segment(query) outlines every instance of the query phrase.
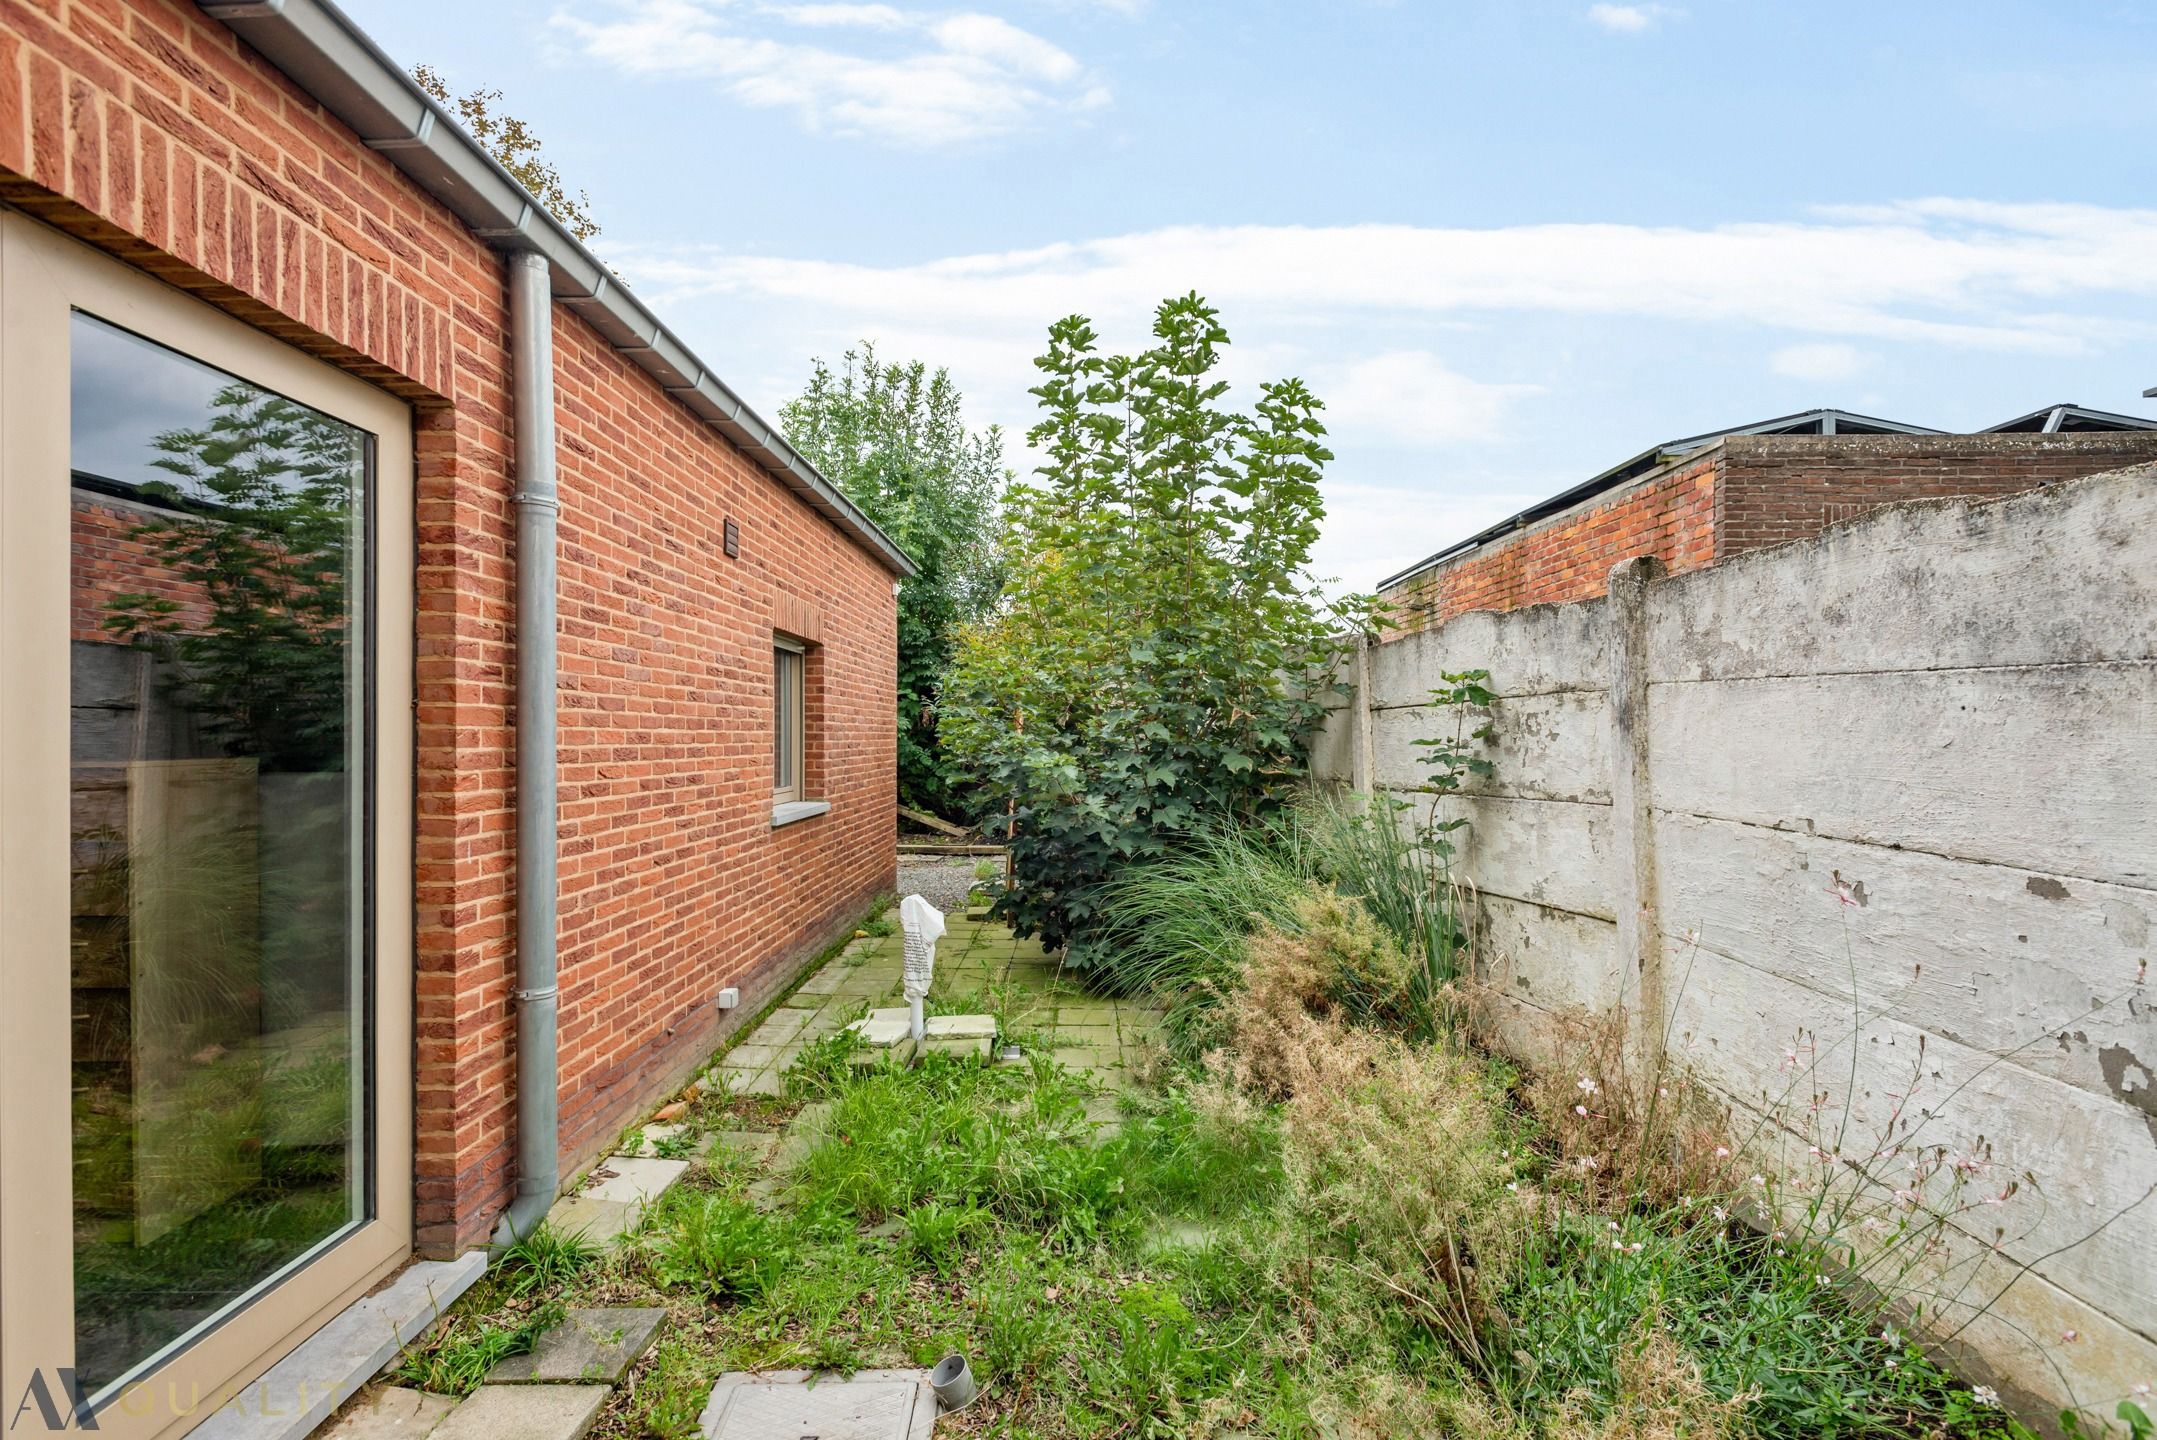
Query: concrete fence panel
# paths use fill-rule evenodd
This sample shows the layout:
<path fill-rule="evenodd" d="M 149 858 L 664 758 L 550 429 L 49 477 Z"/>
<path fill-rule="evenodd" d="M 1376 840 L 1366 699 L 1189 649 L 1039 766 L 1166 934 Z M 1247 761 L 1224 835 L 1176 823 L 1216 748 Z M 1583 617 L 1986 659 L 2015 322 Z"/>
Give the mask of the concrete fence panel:
<path fill-rule="evenodd" d="M 1663 1050 L 1726 1100 L 1735 1129 L 1757 1128 L 1763 1157 L 1803 1167 L 1815 1124 L 1855 1159 L 1900 1103 L 1928 1141 L 1979 1163 L 1972 1198 L 2028 1174 L 2017 1196 L 1965 1212 L 1935 1265 L 1935 1284 L 1998 1301 L 1955 1339 L 1964 1360 L 2033 1407 L 2110 1403 L 2157 1374 L 2157 1019 L 2146 974 L 2157 916 L 2157 466 L 2140 466 L 1994 502 L 1927 502 L 1882 510 L 1818 536 L 1664 580 L 1644 561 L 1620 566 L 1604 599 L 1465 616 L 1370 649 L 1367 682 L 1332 719 L 1318 773 L 1411 796 L 1422 777 L 1414 741 L 1452 725 L 1427 703 L 1444 670 L 1489 669 L 1497 773 L 1449 804 L 1466 817 L 1459 871 L 1483 896 L 1484 961 L 1512 1004 L 1504 1038 L 1534 1052 L 1557 1012 L 1625 1012 L 1638 1059 Z M 1806 1099 L 1824 1089 L 1829 1101 L 1808 1121 Z"/>

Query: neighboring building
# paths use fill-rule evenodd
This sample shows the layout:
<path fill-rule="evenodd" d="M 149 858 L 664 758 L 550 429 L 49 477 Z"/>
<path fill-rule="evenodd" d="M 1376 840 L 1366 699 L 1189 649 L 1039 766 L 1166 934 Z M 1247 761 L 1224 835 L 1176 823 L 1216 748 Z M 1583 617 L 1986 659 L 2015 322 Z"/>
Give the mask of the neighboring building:
<path fill-rule="evenodd" d="M 1915 499 L 1999 496 L 2157 458 L 2157 421 L 2057 404 L 1974 434 L 1952 434 L 1832 409 L 1816 410 L 1659 444 L 1381 582 L 1378 593 L 1393 606 L 1389 631 L 1405 634 L 1462 613 L 1577 600 L 1603 592 L 1611 566 L 1628 557 L 1651 554 L 1671 572 L 1699 569 L 1745 551 L 1807 537 L 1883 505 Z"/>
<path fill-rule="evenodd" d="M 447 1257 L 485 1242 L 514 1199 L 525 1217 L 895 883 L 895 583 L 912 565 L 324 0 L 4 0 L 0 20 L 0 736 L 0 1372 L 9 1413 L 75 1380 L 110 1440 L 173 1436 L 415 1254 Z"/>

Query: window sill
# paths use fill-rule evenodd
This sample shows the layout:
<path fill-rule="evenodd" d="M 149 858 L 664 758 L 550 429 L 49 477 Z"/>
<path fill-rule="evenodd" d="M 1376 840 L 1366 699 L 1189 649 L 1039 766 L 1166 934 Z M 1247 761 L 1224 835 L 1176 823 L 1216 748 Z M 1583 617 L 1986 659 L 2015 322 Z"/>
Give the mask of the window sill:
<path fill-rule="evenodd" d="M 828 813 L 832 807 L 827 801 L 793 801 L 773 804 L 771 824 L 774 829 Z"/>

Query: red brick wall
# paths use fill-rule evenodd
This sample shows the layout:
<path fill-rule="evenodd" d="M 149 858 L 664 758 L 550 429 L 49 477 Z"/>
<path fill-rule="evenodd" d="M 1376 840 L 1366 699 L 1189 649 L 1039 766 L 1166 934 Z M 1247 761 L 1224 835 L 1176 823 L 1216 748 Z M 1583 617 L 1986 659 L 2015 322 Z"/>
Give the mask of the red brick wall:
<path fill-rule="evenodd" d="M 1400 608 L 1392 620 L 1393 634 L 1425 628 L 1461 613 L 1579 600 L 1604 593 L 1610 569 L 1621 559 L 1640 554 L 1655 555 L 1673 574 L 1713 563 L 1718 457 L 1712 452 L 1584 509 L 1562 513 L 1516 535 L 1488 544 L 1386 596 Z"/>
<path fill-rule="evenodd" d="M 0 0 L 0 198 L 413 402 L 417 444 L 417 1195 L 421 1245 L 437 1252 L 482 1239 L 511 1190 L 514 663 L 504 265 L 451 216 L 240 43 L 184 0 Z M 691 1068 L 717 1034 L 711 995 L 728 983 L 753 993 L 893 882 L 895 619 L 889 576 L 567 312 L 556 309 L 562 473 L 562 941 L 564 1164 L 585 1159 L 663 1083 Z M 817 759 L 833 814 L 773 832 L 769 827 L 769 629 L 787 605 L 821 613 Z M 717 537 L 726 514 L 742 522 L 742 557 L 725 561 Z"/>
<path fill-rule="evenodd" d="M 104 627 L 113 612 L 110 602 L 122 594 L 146 594 L 181 606 L 170 618 L 185 630 L 203 622 L 209 614 L 209 597 L 198 583 L 166 570 L 153 542 L 135 533 L 155 516 L 125 503 L 78 491 L 71 497 L 71 641 L 98 643 L 127 643 Z"/>
<path fill-rule="evenodd" d="M 1827 526 L 1888 504 L 1917 499 L 1998 497 L 2157 458 L 2157 431 L 2049 435 L 1879 436 L 1729 436 L 1719 444 L 1725 458 L 1717 520 L 1719 557 L 1814 536 Z"/>
<path fill-rule="evenodd" d="M 1516 535 L 1495 540 L 1387 594 L 1397 607 L 1391 634 L 1427 628 L 1460 613 L 1579 600 L 1603 594 L 1611 566 L 1634 555 L 1653 555 L 1672 574 L 1709 565 L 1736 553 L 1813 536 L 1829 525 L 1888 504 L 1917 499 L 1994 497 L 2157 458 L 2157 431 L 2052 435 L 1882 436 L 1730 436 L 1684 462 L 1599 502 L 1551 517 Z"/>

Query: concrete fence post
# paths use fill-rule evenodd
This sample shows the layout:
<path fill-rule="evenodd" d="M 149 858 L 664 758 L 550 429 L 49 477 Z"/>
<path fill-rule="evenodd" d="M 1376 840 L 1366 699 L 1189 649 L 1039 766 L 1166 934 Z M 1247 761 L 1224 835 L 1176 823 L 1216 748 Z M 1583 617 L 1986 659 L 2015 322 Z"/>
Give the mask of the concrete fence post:
<path fill-rule="evenodd" d="M 1356 641 L 1353 738 L 1354 748 L 1351 764 L 1353 789 L 1361 793 L 1370 793 L 1376 784 L 1374 756 L 1373 711 L 1371 692 L 1371 639 L 1367 632 L 1359 632 Z"/>
<path fill-rule="evenodd" d="M 1653 557 L 1639 556 L 1621 562 L 1611 570 L 1608 583 L 1609 665 L 1608 701 L 1611 721 L 1611 839 L 1621 1007 L 1624 1016 L 1627 1070 L 1643 1097 L 1651 1096 L 1660 1076 L 1667 1015 L 1650 790 L 1646 597 L 1649 584 L 1662 568 Z"/>

